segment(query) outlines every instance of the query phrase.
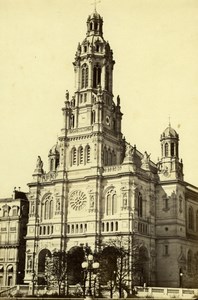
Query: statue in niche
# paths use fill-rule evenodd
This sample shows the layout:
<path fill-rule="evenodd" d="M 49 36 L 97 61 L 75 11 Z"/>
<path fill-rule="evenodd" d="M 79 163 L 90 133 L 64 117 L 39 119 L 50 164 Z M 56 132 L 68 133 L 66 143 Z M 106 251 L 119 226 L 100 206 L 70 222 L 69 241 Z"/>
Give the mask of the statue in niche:
<path fill-rule="evenodd" d="M 33 202 L 32 201 L 31 209 L 31 213 L 34 214 L 35 212 L 35 206 Z"/>
<path fill-rule="evenodd" d="M 127 207 L 127 193 L 124 193 L 123 196 L 123 207 Z"/>
<path fill-rule="evenodd" d="M 57 199 L 56 206 L 56 210 L 59 211 L 60 211 L 60 199 Z"/>
<path fill-rule="evenodd" d="M 94 208 L 94 195 L 91 195 L 90 198 L 90 208 Z"/>
<path fill-rule="evenodd" d="M 31 269 L 30 270 L 32 269 L 32 257 L 30 256 L 28 256 L 27 265 L 27 269 Z"/>

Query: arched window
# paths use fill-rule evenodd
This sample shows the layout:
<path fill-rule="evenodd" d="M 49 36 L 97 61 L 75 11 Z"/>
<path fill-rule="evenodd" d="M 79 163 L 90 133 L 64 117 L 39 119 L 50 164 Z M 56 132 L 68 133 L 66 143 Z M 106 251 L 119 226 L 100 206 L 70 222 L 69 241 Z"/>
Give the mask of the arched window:
<path fill-rule="evenodd" d="M 75 120 L 75 118 L 73 114 L 72 114 L 70 118 L 70 128 L 74 128 Z"/>
<path fill-rule="evenodd" d="M 50 170 L 53 171 L 54 167 L 54 159 L 51 159 L 50 162 Z"/>
<path fill-rule="evenodd" d="M 194 228 L 194 215 L 193 208 L 190 206 L 188 210 L 188 225 L 190 226 L 188 226 L 190 230 L 193 230 Z"/>
<path fill-rule="evenodd" d="M 97 86 L 101 84 L 101 68 L 98 64 L 97 66 L 94 66 L 93 71 L 93 87 L 96 88 L 97 88 Z"/>
<path fill-rule="evenodd" d="M 174 143 L 171 143 L 171 156 L 173 157 L 175 154 L 174 147 Z"/>
<path fill-rule="evenodd" d="M 76 149 L 75 146 L 72 150 L 72 158 L 71 156 L 72 165 L 76 165 L 77 161 L 77 156 Z"/>
<path fill-rule="evenodd" d="M 91 124 L 94 124 L 95 122 L 95 113 L 94 109 L 91 113 Z"/>
<path fill-rule="evenodd" d="M 106 226 L 106 230 L 108 233 L 109 229 L 109 223 L 107 221 Z"/>
<path fill-rule="evenodd" d="M 106 147 L 104 147 L 104 165 L 108 165 L 108 153 Z"/>
<path fill-rule="evenodd" d="M 117 212 L 117 196 L 115 193 L 112 197 L 112 215 L 116 214 Z"/>
<path fill-rule="evenodd" d="M 191 273 L 192 271 L 192 252 L 193 251 L 189 250 L 187 256 L 187 269 L 188 273 Z"/>
<path fill-rule="evenodd" d="M 52 219 L 53 217 L 53 200 L 51 200 L 49 204 L 49 219 Z"/>
<path fill-rule="evenodd" d="M 111 151 L 112 150 L 108 149 L 108 165 L 112 165 L 112 156 Z"/>
<path fill-rule="evenodd" d="M 107 193 L 106 200 L 106 214 L 109 215 L 113 215 L 117 213 L 117 194 L 116 196 L 115 191 L 111 191 Z"/>
<path fill-rule="evenodd" d="M 84 147 L 80 146 L 79 151 L 79 164 L 83 164 L 83 159 L 84 157 L 83 152 L 83 148 Z"/>
<path fill-rule="evenodd" d="M 47 199 L 44 204 L 44 219 L 49 219 L 49 202 Z"/>
<path fill-rule="evenodd" d="M 118 222 L 116 220 L 115 225 L 115 230 L 118 231 Z"/>
<path fill-rule="evenodd" d="M 143 216 L 143 202 L 141 193 L 139 193 L 138 196 L 138 208 L 137 206 L 138 210 L 138 216 L 141 217 Z"/>
<path fill-rule="evenodd" d="M 86 64 L 82 66 L 81 81 L 81 88 L 86 88 L 88 85 L 88 67 Z"/>
<path fill-rule="evenodd" d="M 109 193 L 107 196 L 107 200 L 106 204 L 107 202 L 106 206 L 107 208 L 106 209 L 106 213 L 107 215 L 111 215 L 111 196 Z"/>
<path fill-rule="evenodd" d="M 87 145 L 86 150 L 86 163 L 89 163 L 91 161 L 90 156 L 90 147 L 91 146 Z"/>
<path fill-rule="evenodd" d="M 114 224 L 115 223 L 111 222 L 111 231 L 114 231 Z"/>
<path fill-rule="evenodd" d="M 108 92 L 109 90 L 109 69 L 110 68 L 106 67 L 105 81 L 105 88 Z"/>
<path fill-rule="evenodd" d="M 168 157 L 168 143 L 166 143 L 165 146 L 165 157 Z"/>

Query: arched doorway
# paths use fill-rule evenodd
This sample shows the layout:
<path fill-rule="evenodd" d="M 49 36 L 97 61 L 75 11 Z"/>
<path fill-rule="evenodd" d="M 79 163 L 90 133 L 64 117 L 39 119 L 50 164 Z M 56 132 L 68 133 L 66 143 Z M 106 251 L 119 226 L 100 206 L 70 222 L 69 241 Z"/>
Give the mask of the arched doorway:
<path fill-rule="evenodd" d="M 135 285 L 142 285 L 142 286 L 146 283 L 148 286 L 149 282 L 149 258 L 148 251 L 146 247 L 143 246 L 139 248 L 138 257 L 135 257 L 134 260 L 135 266 L 134 264 L 135 276 Z"/>
<path fill-rule="evenodd" d="M 117 271 L 117 265 L 118 251 L 115 247 L 111 246 L 109 246 L 103 249 L 100 261 L 101 279 L 101 284 L 107 284 L 107 282 L 115 280 L 115 275 Z"/>
<path fill-rule="evenodd" d="M 45 265 L 46 259 L 47 257 L 51 257 L 51 253 L 48 249 L 44 249 L 40 251 L 38 257 L 38 285 L 44 285 L 46 284 L 45 275 Z"/>
<path fill-rule="evenodd" d="M 85 258 L 85 254 L 83 249 L 82 247 L 74 246 L 76 247 L 72 247 L 68 252 L 67 263 L 67 268 L 68 284 L 70 285 L 74 285 L 78 283 L 82 282 L 82 277 L 83 279 L 82 273 L 82 269 L 81 265 Z"/>

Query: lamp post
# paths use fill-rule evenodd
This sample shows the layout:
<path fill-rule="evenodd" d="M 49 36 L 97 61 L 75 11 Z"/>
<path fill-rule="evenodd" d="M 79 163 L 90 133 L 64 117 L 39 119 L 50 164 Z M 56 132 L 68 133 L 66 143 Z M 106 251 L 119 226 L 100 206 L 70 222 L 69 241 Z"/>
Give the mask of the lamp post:
<path fill-rule="evenodd" d="M 183 273 L 181 267 L 179 273 L 180 289 L 181 288 L 183 287 Z"/>
<path fill-rule="evenodd" d="M 88 289 L 86 295 L 86 297 L 91 298 L 92 298 L 92 272 L 95 272 L 93 271 L 99 268 L 99 264 L 98 262 L 94 262 L 93 256 L 94 255 L 90 254 L 87 256 L 87 260 L 82 263 L 82 268 L 87 271 L 88 277 Z"/>

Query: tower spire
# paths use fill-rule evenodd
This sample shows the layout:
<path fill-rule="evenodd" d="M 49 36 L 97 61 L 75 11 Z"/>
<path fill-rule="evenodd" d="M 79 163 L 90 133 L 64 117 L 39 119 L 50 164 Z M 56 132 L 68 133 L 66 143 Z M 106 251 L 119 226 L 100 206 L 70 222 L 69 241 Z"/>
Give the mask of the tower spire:
<path fill-rule="evenodd" d="M 101 3 L 101 0 L 94 0 L 94 2 L 90 4 L 93 5 L 94 5 L 94 11 L 96 14 L 97 10 L 97 4 Z"/>
<path fill-rule="evenodd" d="M 169 127 L 171 127 L 171 119 L 169 114 Z"/>

